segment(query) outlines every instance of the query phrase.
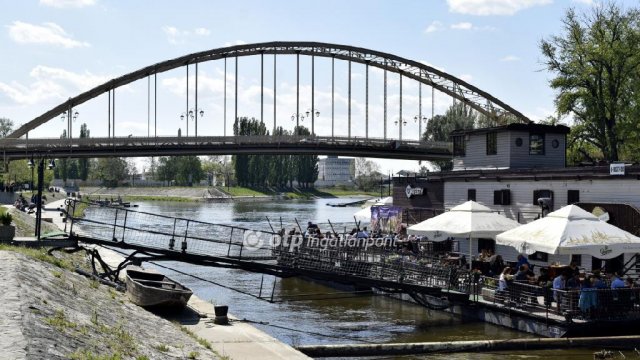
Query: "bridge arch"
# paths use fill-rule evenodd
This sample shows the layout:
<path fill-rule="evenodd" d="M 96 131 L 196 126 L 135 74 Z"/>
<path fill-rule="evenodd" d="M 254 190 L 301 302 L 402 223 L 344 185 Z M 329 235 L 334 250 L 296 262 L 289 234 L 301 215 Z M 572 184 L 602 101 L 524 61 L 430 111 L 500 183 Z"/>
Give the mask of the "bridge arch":
<path fill-rule="evenodd" d="M 358 47 L 318 42 L 279 42 L 272 42 L 238 45 L 197 52 L 148 66 L 111 80 L 69 99 L 23 125 L 6 137 L 11 138 L 20 138 L 32 130 L 72 108 L 107 92 L 149 76 L 193 64 L 227 58 L 240 57 L 264 54 L 287 55 L 299 55 L 326 57 L 331 57 L 342 60 L 365 64 L 402 75 L 427 85 L 456 99 L 490 118 L 498 120 L 507 118 L 524 123 L 532 122 L 526 116 L 490 94 L 452 75 L 427 65 L 388 53 Z"/>

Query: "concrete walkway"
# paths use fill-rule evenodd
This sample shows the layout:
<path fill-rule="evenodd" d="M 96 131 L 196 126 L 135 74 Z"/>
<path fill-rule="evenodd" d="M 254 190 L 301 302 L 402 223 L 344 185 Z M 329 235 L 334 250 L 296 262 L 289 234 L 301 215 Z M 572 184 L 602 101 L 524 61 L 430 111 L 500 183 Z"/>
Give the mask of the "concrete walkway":
<path fill-rule="evenodd" d="M 220 355 L 225 355 L 232 359 L 292 359 L 311 359 L 287 344 L 281 342 L 260 330 L 246 323 L 234 322 L 235 318 L 230 315 L 231 325 L 213 325 L 214 305 L 193 295 L 188 303 L 188 307 L 207 317 L 200 318 L 191 311 L 185 311 L 182 316 L 171 319 L 179 322 L 185 327 L 192 331 L 199 337 L 207 340 Z M 102 259 L 111 267 L 115 268 L 124 259 L 120 254 L 100 246 L 87 245 L 98 250 Z M 124 279 L 125 273 L 121 271 L 120 276 Z"/>

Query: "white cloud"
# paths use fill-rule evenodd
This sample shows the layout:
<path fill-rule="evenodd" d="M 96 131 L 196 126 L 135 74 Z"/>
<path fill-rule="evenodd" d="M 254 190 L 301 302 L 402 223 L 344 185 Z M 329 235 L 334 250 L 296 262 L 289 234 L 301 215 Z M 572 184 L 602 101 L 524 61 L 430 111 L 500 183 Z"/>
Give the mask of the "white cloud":
<path fill-rule="evenodd" d="M 473 76 L 469 74 L 462 74 L 457 77 L 466 82 L 471 82 L 473 78 Z"/>
<path fill-rule="evenodd" d="M 96 4 L 96 0 L 39 0 L 40 5 L 41 5 L 59 8 L 83 8 L 81 7 L 91 6 Z"/>
<path fill-rule="evenodd" d="M 38 44 L 47 44 L 61 46 L 65 48 L 84 47 L 90 46 L 90 44 L 86 42 L 82 42 L 72 39 L 65 31 L 62 27 L 54 23 L 47 22 L 41 26 L 18 21 L 14 21 L 12 25 L 7 26 L 9 30 L 9 35 L 12 40 L 18 43 L 25 44 L 29 43 Z"/>
<path fill-rule="evenodd" d="M 443 29 L 443 24 L 439 21 L 434 21 L 425 29 L 425 33 L 431 33 L 439 31 Z"/>
<path fill-rule="evenodd" d="M 248 44 L 245 41 L 241 40 L 234 40 L 236 41 L 226 42 L 225 41 L 224 47 L 228 47 L 238 45 L 243 45 Z"/>
<path fill-rule="evenodd" d="M 208 29 L 200 27 L 195 29 L 194 32 L 195 35 L 203 36 L 207 36 L 211 34 L 211 31 Z"/>
<path fill-rule="evenodd" d="M 531 7 L 551 4 L 554 0 L 447 0 L 447 3 L 451 12 L 464 14 L 485 16 L 490 15 L 512 15 L 520 11 Z"/>
<path fill-rule="evenodd" d="M 510 62 L 519 61 L 520 59 L 520 58 L 514 55 L 508 55 L 500 59 L 501 62 Z"/>
<path fill-rule="evenodd" d="M 189 30 L 181 30 L 176 27 L 172 26 L 163 26 L 162 30 L 167 37 L 167 41 L 171 44 L 175 45 L 185 43 L 188 38 L 194 36 L 208 36 L 212 33 L 209 29 L 201 27 L 193 29 L 193 31 Z"/>
<path fill-rule="evenodd" d="M 450 28 L 456 30 L 469 30 L 473 29 L 473 24 L 469 22 L 461 22 L 459 23 L 450 25 Z"/>
<path fill-rule="evenodd" d="M 64 99 L 73 93 L 90 89 L 107 81 L 112 77 L 106 76 L 95 75 L 89 72 L 81 73 L 75 73 L 62 69 L 39 65 L 31 70 L 29 76 L 35 80 L 29 85 L 24 85 L 16 82 L 8 83 L 0 82 L 0 93 L 3 93 L 17 104 L 37 104 L 50 99 Z"/>

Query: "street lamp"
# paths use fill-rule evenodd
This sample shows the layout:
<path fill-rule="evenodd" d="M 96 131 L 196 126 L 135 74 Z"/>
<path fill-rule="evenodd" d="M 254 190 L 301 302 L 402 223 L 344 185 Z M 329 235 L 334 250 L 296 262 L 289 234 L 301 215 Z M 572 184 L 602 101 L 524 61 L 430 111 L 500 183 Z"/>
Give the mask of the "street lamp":
<path fill-rule="evenodd" d="M 34 180 L 33 182 L 34 175 L 34 169 L 35 165 L 33 156 L 32 156 L 27 163 L 27 165 L 31 170 L 31 177 L 30 188 L 32 195 L 33 193 Z"/>
<path fill-rule="evenodd" d="M 414 116 L 414 122 L 418 123 L 419 127 L 419 141 L 422 137 L 422 125 L 423 121 L 426 125 L 428 119 L 427 117 L 419 114 Z"/>
<path fill-rule="evenodd" d="M 60 117 L 63 122 L 66 120 L 68 121 L 67 128 L 68 131 L 67 138 L 71 138 L 72 128 L 72 122 L 76 121 L 79 115 L 78 111 L 73 112 L 70 110 L 68 111 L 64 111 L 61 115 Z"/>
<path fill-rule="evenodd" d="M 402 141 L 402 128 L 406 126 L 407 125 L 407 121 L 405 119 L 399 118 L 394 121 L 395 125 L 399 126 L 399 140 Z"/>
<path fill-rule="evenodd" d="M 45 157 L 40 157 L 38 164 L 38 185 L 37 194 L 35 199 L 36 205 L 36 214 L 35 235 L 38 240 L 40 240 L 41 234 L 42 210 L 42 197 L 44 178 L 44 169 Z M 55 167 L 55 161 L 52 159 L 50 159 L 48 165 L 48 169 L 51 170 Z M 26 164 L 33 170 L 34 164 L 32 155 L 32 159 Z"/>
<path fill-rule="evenodd" d="M 180 116 L 180 120 L 182 121 L 186 119 L 184 118 L 190 119 L 193 121 L 196 117 L 197 114 L 201 117 L 205 116 L 204 115 L 204 110 L 200 108 L 193 108 L 188 111 L 189 112 L 183 112 Z M 188 125 L 188 121 L 187 120 L 186 129 L 186 134 L 187 138 L 189 136 L 188 129 L 189 129 Z M 197 127 L 197 122 L 196 125 Z M 196 135 L 197 137 L 197 132 Z"/>

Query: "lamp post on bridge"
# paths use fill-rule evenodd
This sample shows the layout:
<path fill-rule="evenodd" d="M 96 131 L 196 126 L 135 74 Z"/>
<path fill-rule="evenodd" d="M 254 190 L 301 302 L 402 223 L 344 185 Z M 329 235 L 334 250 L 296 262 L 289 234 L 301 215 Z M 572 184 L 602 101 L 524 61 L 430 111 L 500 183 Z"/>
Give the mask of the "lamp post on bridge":
<path fill-rule="evenodd" d="M 314 119 L 320 116 L 320 113 L 318 109 L 314 108 L 312 109 L 307 109 L 306 113 L 306 117 L 309 118 L 310 116 L 312 123 L 312 128 L 311 135 L 315 135 L 314 130 Z"/>
<path fill-rule="evenodd" d="M 188 111 L 189 112 L 184 112 L 180 115 L 180 119 L 181 121 L 187 119 L 186 126 L 186 135 L 188 138 L 189 134 L 189 128 L 188 123 L 190 118 L 192 121 L 197 118 L 199 114 L 200 118 L 204 116 L 204 110 L 200 108 L 193 108 Z M 196 125 L 197 127 L 197 122 Z"/>
<path fill-rule="evenodd" d="M 406 126 L 407 125 L 407 121 L 405 119 L 399 118 L 394 121 L 395 125 L 399 126 L 399 141 L 402 141 L 402 128 Z"/>
<path fill-rule="evenodd" d="M 64 111 L 61 115 L 60 117 L 62 121 L 63 121 L 67 120 L 67 128 L 68 132 L 67 134 L 67 138 L 71 139 L 72 129 L 72 123 L 76 121 L 79 115 L 78 111 L 73 112 L 71 110 L 67 111 Z"/>

